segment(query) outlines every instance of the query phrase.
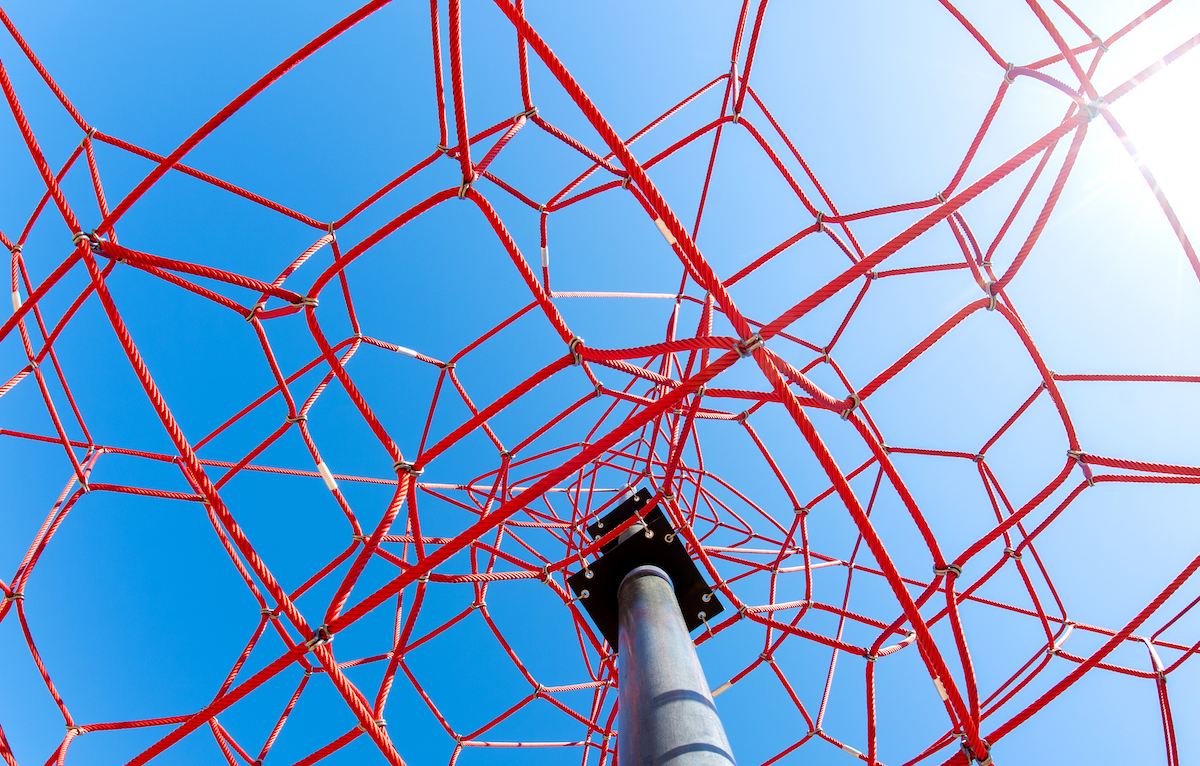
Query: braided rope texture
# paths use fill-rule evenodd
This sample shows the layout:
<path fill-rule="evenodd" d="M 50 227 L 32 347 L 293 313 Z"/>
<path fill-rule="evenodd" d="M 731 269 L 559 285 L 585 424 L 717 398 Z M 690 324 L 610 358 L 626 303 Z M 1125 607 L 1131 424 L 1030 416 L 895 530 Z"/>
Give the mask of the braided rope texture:
<path fill-rule="evenodd" d="M 767 0 L 745 0 L 720 18 L 729 69 L 682 73 L 695 81 L 633 126 L 607 83 L 567 67 L 572 41 L 543 38 L 537 8 L 502 0 L 477 8 L 433 0 L 412 40 L 428 105 L 413 113 L 424 147 L 333 217 L 295 209 L 286 190 L 260 189 L 204 148 L 355 32 L 391 22 L 392 3 L 372 0 L 295 50 L 173 148 L 153 150 L 96 128 L 2 10 L 10 44 L 0 80 L 15 127 L 4 135 L 37 187 L 24 209 L 2 211 L 14 309 L 0 330 L 0 456 L 4 486 L 0 643 L 13 697 L 56 726 L 52 743 L 0 721 L 0 756 L 8 766 L 46 762 L 406 763 L 426 760 L 615 763 L 617 659 L 564 583 L 623 527 L 592 540 L 585 529 L 635 488 L 648 487 L 726 607 L 694 639 L 742 763 L 838 758 L 888 764 L 996 762 L 1038 719 L 1056 722 L 1056 758 L 1097 733 L 1068 712 L 1101 689 L 1119 727 L 1135 708 L 1140 760 L 1177 765 L 1198 747 L 1167 687 L 1195 699 L 1198 585 L 1194 514 L 1200 453 L 1169 449 L 1174 400 L 1195 400 L 1197 340 L 1186 321 L 1162 354 L 1112 356 L 1112 325 L 1059 326 L 1073 277 L 1052 267 L 1067 241 L 1122 241 L 1122 259 L 1169 263 L 1170 279 L 1144 278 L 1145 305 L 1200 301 L 1200 264 L 1179 211 L 1119 120 L 1122 106 L 1184 64 L 1200 39 L 1184 29 L 1131 64 L 1105 65 L 1172 13 L 1166 0 L 1097 31 L 1063 1 L 1015 3 L 1040 54 L 1012 64 L 984 20 L 946 0 L 932 4 L 943 32 L 968 47 L 991 86 L 943 138 L 935 192 L 878 201 L 900 188 L 888 167 L 823 172 L 802 110 L 808 78 L 837 79 L 834 69 L 780 78 L 771 69 L 802 21 Z M 99 584 L 140 557 L 177 619 L 158 633 Z M 146 216 L 229 215 L 236 205 L 271 237 L 142 236 Z M 1101 148 L 1119 187 L 1153 214 L 1113 221 L 1089 185 Z M 127 635 L 139 646 L 175 649 L 109 664 L 104 652 Z M 1114 256 L 1077 263 L 1120 282 L 1131 266 Z M 75 146 L 40 138 L 54 120 L 74 121 Z M 501 73 L 510 87 L 493 94 L 477 83 Z M 1108 438 L 1125 416 L 1139 439 Z M 1101 338 L 1073 351 L 1070 331 Z M 1122 321 L 1119 299 L 1098 312 Z M 865 129 L 887 133 L 883 114 Z"/>

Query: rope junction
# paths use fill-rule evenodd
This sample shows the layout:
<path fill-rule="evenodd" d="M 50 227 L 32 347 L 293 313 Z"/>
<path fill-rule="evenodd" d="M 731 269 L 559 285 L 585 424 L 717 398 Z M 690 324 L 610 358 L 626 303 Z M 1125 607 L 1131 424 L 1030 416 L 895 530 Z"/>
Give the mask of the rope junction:
<path fill-rule="evenodd" d="M 1037 546 L 1079 497 L 1111 485 L 1200 484 L 1200 468 L 1090 453 L 1078 438 L 1063 383 L 1196 384 L 1200 375 L 1053 373 L 1008 293 L 1052 215 L 1088 131 L 1108 130 L 1132 147 L 1110 107 L 1200 42 L 1198 34 L 1106 94 L 1092 80 L 1105 55 L 1169 3 L 1162 1 L 1103 39 L 1061 4 L 1073 25 L 1060 29 L 1036 0 L 1028 2 L 1057 52 L 1029 65 L 1010 64 L 949 0 L 941 3 L 996 63 L 997 92 L 954 176 L 935 195 L 871 210 L 841 212 L 752 84 L 756 46 L 769 19 L 767 0 L 744 0 L 733 36 L 732 67 L 623 140 L 516 5 L 494 0 L 509 24 L 488 34 L 516 38 L 522 102 L 512 118 L 470 134 L 459 0 L 431 0 L 431 33 L 438 113 L 436 150 L 335 221 L 322 221 L 183 163 L 190 151 L 289 70 L 388 3 L 374 0 L 315 38 L 241 94 L 169 154 L 161 155 L 98 130 L 76 109 L 2 10 L 0 20 L 84 136 L 55 172 L 2 64 L 0 87 L 46 190 L 20 232 L 0 232 L 11 257 L 12 312 L 0 328 L 0 342 L 24 355 L 17 369 L 0 369 L 0 397 L 35 386 L 54 432 L 0 431 L 8 450 L 56 446 L 67 482 L 9 578 L 1 580 L 0 625 L 14 621 L 67 730 L 49 761 L 62 764 L 75 737 L 132 728 L 161 727 L 162 737 L 127 763 L 145 764 L 206 726 L 228 764 L 263 764 L 310 683 L 329 682 L 343 702 L 346 731 L 297 762 L 308 766 L 367 736 L 389 764 L 404 764 L 405 723 L 383 718 L 392 690 L 410 684 L 445 731 L 452 764 L 473 748 L 564 747 L 584 764 L 612 764 L 616 751 L 616 660 L 564 584 L 637 517 L 593 540 L 585 531 L 631 488 L 648 487 L 729 609 L 696 635 L 697 647 L 723 639 L 742 667 L 715 691 L 724 695 L 753 672 L 774 678 L 793 706 L 788 742 L 767 763 L 823 741 L 868 764 L 885 763 L 889 721 L 879 714 L 877 675 L 902 656 L 923 669 L 943 734 L 886 762 L 960 764 L 1003 762 L 1003 739 L 1094 670 L 1125 675 L 1156 686 L 1168 765 L 1180 763 L 1166 680 L 1200 649 L 1200 642 L 1168 632 L 1195 608 L 1197 558 L 1141 601 L 1145 606 L 1123 625 L 1097 626 L 1074 621 Z M 151 719 L 78 723 L 37 647 L 38 565 L 64 525 L 99 493 L 151 497 L 204 515 L 247 591 L 229 607 L 257 611 L 257 626 L 208 705 Z M 360 325 L 352 295 L 369 257 L 386 238 L 442 206 L 468 206 L 486 221 L 524 286 L 519 309 L 444 360 L 425 354 L 429 339 Z M 198 441 L 186 436 L 108 285 L 111 276 L 130 269 L 197 296 L 211 312 L 234 311 L 262 352 L 245 367 L 266 363 L 274 384 Z M 969 451 L 898 446 L 872 416 L 872 398 L 969 318 L 999 324 L 1022 345 L 1038 375 L 1036 388 L 1014 412 L 995 413 L 999 427 Z M 184 174 L 312 229 L 315 241 L 273 279 L 145 252 L 118 242 L 117 228 L 135 204 L 170 173 Z M 683 269 L 677 292 L 552 291 L 548 220 L 599 195 L 632 197 L 645 215 L 648 248 L 668 248 Z M 747 134 L 810 215 L 796 234 L 722 279 L 696 242 L 723 135 Z M 256 473 L 299 482 L 316 502 L 321 480 L 349 526 L 348 543 L 301 584 L 283 585 L 240 523 L 247 513 L 224 487 Z M 81 373 L 55 351 L 61 332 L 77 326 L 83 305 L 97 303 L 173 449 L 156 452 L 94 438 L 72 389 Z M 836 349 L 878 284 L 956 271 L 979 292 L 870 380 L 845 372 Z M 461 623 L 497 645 L 522 679 L 521 699 L 473 729 L 448 713 L 413 660 Z M 579 669 L 576 683 L 545 686 L 527 662 L 532 650 L 505 631 L 493 589 L 540 588 L 575 634 Z M 753 319 L 735 303 L 730 290 L 809 237 L 837 248 L 844 260 L 829 283 L 789 297 L 793 307 L 766 322 Z M 1047 482 L 1026 498 L 1007 493 L 986 457 L 1038 403 L 1053 405 L 1064 456 Z M 960 550 L 905 478 L 914 460 L 967 464 L 984 491 L 991 517 Z M 664 339 L 650 345 L 605 349 L 587 345 L 562 310 L 565 300 L 658 300 L 670 307 Z M 977 168 L 976 155 L 1012 89 L 1053 87 L 1063 93 L 1063 121 L 996 168 Z M 358 371 L 376 350 L 398 353 L 434 380 L 429 400 L 403 395 L 425 424 L 418 437 L 389 425 Z M 540 203 L 505 178 L 497 158 L 537 130 L 590 165 Z M 321 455 L 322 399 L 331 385 L 344 391 L 385 467 L 373 476 L 336 473 Z M 555 337 L 544 363 L 483 406 L 470 394 L 494 374 L 480 349 L 515 334 L 521 321 L 540 321 Z M 708 164 L 698 208 L 686 224 L 647 172 L 690 147 L 701 147 Z M 304 673 L 254 742 L 232 736 L 217 716 L 295 666 Z M 451 182 L 357 242 L 341 231 L 426 168 L 449 169 Z M 1032 638 L 1026 662 L 1000 666 L 969 645 L 989 628 L 971 626 L 983 610 L 1018 621 Z M 1030 173 L 1023 191 L 989 246 L 969 224 L 970 203 L 1022 168 Z M 602 142 L 569 135 L 533 103 L 530 67 L 543 67 Z M 647 161 L 635 160 L 632 145 L 651 131 L 672 131 L 677 113 L 705 94 L 722 94 L 719 112 Z M 492 733 L 530 706 L 578 727 L 576 741 L 502 741 Z M 154 170 L 110 209 L 96 149 L 149 159 Z M 173 467 L 190 491 L 92 480 L 117 458 Z M 763 486 L 734 485 L 718 460 L 705 460 L 704 441 L 738 439 L 769 481 Z M 949 230 L 959 249 L 949 261 L 888 269 L 888 260 L 933 229 Z M 369 657 L 338 654 L 364 615 L 389 609 L 395 626 Z M 793 325 L 848 287 L 857 293 L 831 337 L 808 337 Z M 840 733 L 833 728 L 835 678 L 865 690 L 865 727 Z M 471 477 L 447 475 L 456 449 L 482 441 L 498 453 L 491 468 Z M 809 690 L 788 648 L 817 646 L 830 658 L 823 688 Z M 922 542 L 901 555 L 879 520 L 888 496 Z M 1198 280 L 1200 263 L 1164 192 L 1131 149 Z M 271 422 L 249 448 L 216 460 L 207 444 L 240 428 L 258 428 L 268 410 Z M 312 337 L 307 364 L 287 363 L 275 328 L 301 325 Z M 864 221 L 909 221 L 919 217 L 882 246 L 868 251 L 855 233 Z M 261 454 L 282 440 L 298 440 L 312 460 L 300 468 L 265 465 Z M 847 518 L 855 539 L 844 553 L 823 546 L 820 516 Z M 59 252 L 37 252 L 25 242 L 37 221 L 66 224 Z M 518 246 L 513 217 L 496 211 L 520 204 L 540 225 L 540 243 Z M 534 387 L 551 382 L 580 390 L 563 408 L 538 410 Z M 992 261 L 1040 197 L 1042 208 L 1006 267 Z M 391 500 L 368 510 L 347 486 L 385 488 Z M 428 618 L 432 598 L 463 601 L 449 619 Z M 795 436 L 808 464 L 774 444 L 782 427 Z M 64 179 L 87 174 L 92 200 L 74 199 Z M 47 757 L 15 755 L 0 727 L 0 756 L 10 766 Z M 296 602 L 316 587 L 333 593 L 320 611 Z M 90 232 L 78 220 L 86 201 L 102 218 Z M 986 595 L 1006 579 L 1021 583 L 1016 597 Z M 849 438 L 862 454 L 848 469 L 839 451 Z M 388 572 L 385 585 L 365 586 L 367 567 Z M 447 513 L 463 522 L 443 537 L 421 531 L 444 528 Z M 372 689 L 348 668 L 376 667 Z M 1057 65 L 1074 77 L 1070 85 L 1045 73 Z M 334 337 L 344 315 L 353 332 Z M 73 294 L 69 274 L 87 281 Z"/>

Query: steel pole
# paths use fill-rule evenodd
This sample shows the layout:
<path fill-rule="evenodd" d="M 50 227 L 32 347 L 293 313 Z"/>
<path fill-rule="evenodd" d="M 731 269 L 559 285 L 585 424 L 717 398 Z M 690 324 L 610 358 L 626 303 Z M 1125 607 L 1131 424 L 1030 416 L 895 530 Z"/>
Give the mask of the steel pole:
<path fill-rule="evenodd" d="M 656 566 L 640 566 L 629 573 L 619 585 L 619 727 L 618 746 L 620 766 L 729 766 L 735 762 L 668 575 Z"/>

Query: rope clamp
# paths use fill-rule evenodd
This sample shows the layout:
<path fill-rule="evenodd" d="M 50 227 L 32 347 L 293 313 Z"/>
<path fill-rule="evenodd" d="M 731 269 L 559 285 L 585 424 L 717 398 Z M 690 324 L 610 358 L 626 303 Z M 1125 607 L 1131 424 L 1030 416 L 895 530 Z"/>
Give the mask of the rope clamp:
<path fill-rule="evenodd" d="M 817 231 L 821 232 L 825 231 L 825 226 L 823 222 L 825 216 L 822 211 L 817 211 L 815 215 L 816 221 Z"/>
<path fill-rule="evenodd" d="M 84 730 L 79 726 L 70 724 L 66 724 L 66 729 L 68 733 L 75 736 L 79 736 L 83 734 Z"/>
<path fill-rule="evenodd" d="M 460 200 L 466 198 L 467 194 L 471 187 L 472 181 L 464 178 L 461 184 L 457 195 Z"/>
<path fill-rule="evenodd" d="M 298 306 L 311 307 L 316 308 L 319 302 L 318 298 L 307 296 L 302 296 L 299 300 L 291 305 Z"/>
<path fill-rule="evenodd" d="M 1012 85 L 1015 81 L 1011 74 L 1012 70 L 1016 65 L 1011 62 L 1007 64 L 1004 78 L 1004 82 Z"/>
<path fill-rule="evenodd" d="M 321 625 L 318 629 L 314 637 L 305 642 L 305 646 L 310 650 L 312 650 L 319 646 L 325 646 L 332 642 L 334 636 L 329 630 L 327 625 Z"/>
<path fill-rule="evenodd" d="M 447 362 L 443 364 L 439 365 L 440 369 L 447 370 L 451 370 L 456 368 L 456 363 L 452 361 L 453 362 Z"/>
<path fill-rule="evenodd" d="M 1082 109 L 1087 115 L 1087 119 L 1089 122 L 1098 115 L 1099 115 L 1102 109 L 1107 106 L 1107 102 L 1102 98 L 1098 98 L 1082 107 Z"/>
<path fill-rule="evenodd" d="M 4 602 L 19 601 L 23 601 L 24 597 L 23 592 L 15 591 L 9 595 L 4 596 L 3 600 Z"/>
<path fill-rule="evenodd" d="M 99 253 L 101 252 L 100 240 L 95 234 L 94 230 L 89 232 L 85 232 L 81 230 L 72 235 L 72 241 L 77 248 L 81 242 L 86 239 L 92 252 Z"/>
<path fill-rule="evenodd" d="M 845 420 L 849 419 L 851 413 L 861 405 L 861 399 L 859 395 L 855 393 L 851 393 L 848 398 L 850 403 L 848 407 L 841 412 L 841 418 Z"/>
<path fill-rule="evenodd" d="M 285 418 L 285 422 L 290 424 L 294 423 L 305 422 L 307 419 L 307 414 L 302 413 L 295 416 L 296 417 L 289 416 Z"/>
<path fill-rule="evenodd" d="M 423 468 L 416 468 L 414 463 L 402 460 L 396 460 L 393 465 L 394 470 L 398 473 L 402 471 L 414 477 L 420 476 L 423 472 Z"/>
<path fill-rule="evenodd" d="M 745 358 L 751 355 L 753 351 L 763 346 L 765 341 L 760 334 L 756 332 L 750 336 L 737 342 L 736 346 L 736 350 L 740 358 Z"/>
<path fill-rule="evenodd" d="M 962 569 L 961 566 L 954 564 L 949 564 L 942 568 L 934 567 L 934 573 L 939 576 L 943 576 L 949 573 L 953 573 L 956 577 L 960 577 L 962 573 Z"/>
<path fill-rule="evenodd" d="M 259 302 L 254 305 L 244 317 L 245 321 L 249 323 L 253 322 L 257 314 L 265 307 L 263 303 Z"/>
<path fill-rule="evenodd" d="M 622 181 L 620 186 L 624 189 L 628 189 L 631 178 L 629 175 L 626 175 Z"/>
<path fill-rule="evenodd" d="M 940 204 L 945 204 L 947 200 L 943 193 L 939 191 L 935 196 L 935 197 Z"/>
<path fill-rule="evenodd" d="M 1100 36 L 1093 34 L 1091 39 L 1098 43 L 1098 47 L 1105 52 L 1109 52 L 1109 47 L 1105 44 Z"/>
<path fill-rule="evenodd" d="M 22 252 L 23 248 L 20 244 L 15 244 L 9 248 L 11 255 L 18 255 Z"/>
<path fill-rule="evenodd" d="M 995 281 L 986 281 L 984 288 L 985 292 L 988 297 L 988 303 L 987 310 L 992 311 L 996 309 L 997 295 L 994 291 Z"/>
<path fill-rule="evenodd" d="M 582 365 L 583 359 L 578 347 L 580 344 L 584 343 L 584 339 L 578 336 L 573 336 L 570 340 L 568 346 L 573 359 L 573 365 L 576 366 Z"/>
<path fill-rule="evenodd" d="M 1022 557 L 1022 553 L 1015 549 L 1010 547 L 1006 547 L 1005 552 L 1008 556 L 1014 559 L 1020 560 Z"/>
<path fill-rule="evenodd" d="M 990 744 L 985 740 L 981 739 L 985 749 L 985 756 L 981 759 L 974 754 L 967 743 L 964 739 L 961 745 L 963 753 L 968 757 L 968 762 L 975 761 L 980 766 L 990 766 L 993 762 L 990 753 Z"/>

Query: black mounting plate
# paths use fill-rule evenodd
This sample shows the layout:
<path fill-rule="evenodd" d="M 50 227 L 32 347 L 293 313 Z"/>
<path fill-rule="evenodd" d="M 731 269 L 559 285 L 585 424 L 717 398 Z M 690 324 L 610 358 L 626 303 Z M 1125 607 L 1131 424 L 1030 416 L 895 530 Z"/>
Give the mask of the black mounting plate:
<path fill-rule="evenodd" d="M 600 632 L 614 649 L 618 646 L 619 622 L 617 591 L 624 577 L 632 570 L 643 565 L 655 565 L 668 574 L 688 630 L 692 631 L 724 610 L 723 604 L 708 586 L 680 538 L 675 533 L 659 507 L 655 506 L 648 514 L 643 511 L 652 496 L 644 488 L 588 528 L 594 538 L 618 526 L 639 511 L 652 536 L 648 538 L 643 529 L 619 544 L 614 540 L 602 547 L 602 555 L 586 569 L 569 576 L 568 583 Z"/>

